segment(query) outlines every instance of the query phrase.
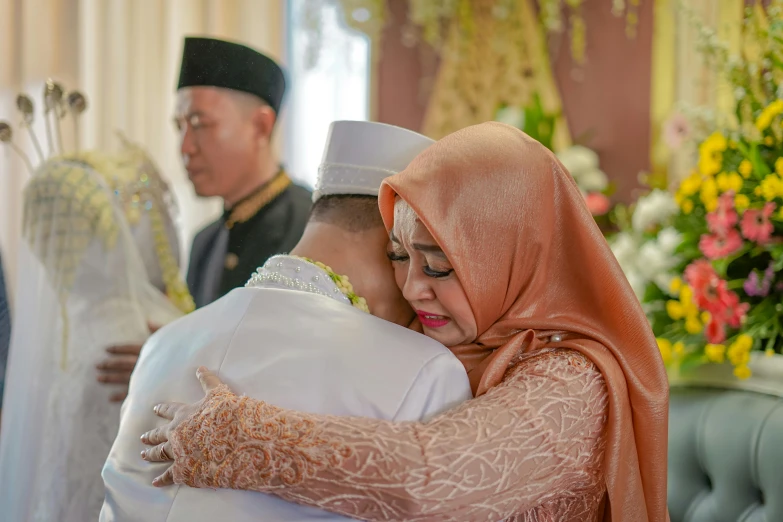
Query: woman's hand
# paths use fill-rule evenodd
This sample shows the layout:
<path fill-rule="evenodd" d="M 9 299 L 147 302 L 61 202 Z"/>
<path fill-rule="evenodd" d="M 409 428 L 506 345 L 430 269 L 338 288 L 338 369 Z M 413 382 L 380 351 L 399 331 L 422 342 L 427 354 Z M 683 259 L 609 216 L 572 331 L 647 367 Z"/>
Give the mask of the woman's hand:
<path fill-rule="evenodd" d="M 169 440 L 170 436 L 180 424 L 201 408 L 208 397 L 210 392 L 222 384 L 218 377 L 212 372 L 204 367 L 199 367 L 196 374 L 201 384 L 206 397 L 195 404 L 188 405 L 180 403 L 163 403 L 156 405 L 153 409 L 155 414 L 172 422 L 141 435 L 141 441 L 145 444 L 153 447 L 142 452 L 142 458 L 150 462 L 174 461 L 174 455 Z M 153 486 L 162 487 L 173 484 L 173 466 L 170 466 L 163 474 L 153 480 Z"/>

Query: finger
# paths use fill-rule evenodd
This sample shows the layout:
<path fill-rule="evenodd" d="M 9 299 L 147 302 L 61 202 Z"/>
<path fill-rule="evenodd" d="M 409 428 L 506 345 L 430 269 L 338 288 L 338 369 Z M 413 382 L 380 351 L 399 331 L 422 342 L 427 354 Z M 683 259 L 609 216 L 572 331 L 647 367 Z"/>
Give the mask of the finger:
<path fill-rule="evenodd" d="M 207 393 L 214 389 L 222 384 L 220 380 L 213 372 L 202 366 L 198 368 L 197 372 L 197 376 L 202 386 L 203 391 Z"/>
<path fill-rule="evenodd" d="M 122 402 L 127 398 L 127 394 L 128 390 L 123 391 L 115 393 L 111 395 L 109 400 L 113 403 Z"/>
<path fill-rule="evenodd" d="M 161 327 L 162 326 L 151 323 L 147 323 L 148 331 L 149 329 L 150 334 L 152 334 L 159 330 Z"/>
<path fill-rule="evenodd" d="M 170 442 L 165 442 L 167 443 L 160 444 L 152 448 L 142 451 L 141 455 L 143 459 L 149 462 L 164 462 L 173 460 L 173 453 L 170 447 Z"/>
<path fill-rule="evenodd" d="M 154 413 L 159 416 L 166 419 L 173 420 L 177 412 L 187 405 L 181 403 L 171 402 L 169 403 L 163 403 L 156 405 L 153 409 Z"/>
<path fill-rule="evenodd" d="M 142 345 L 135 344 L 133 345 L 120 345 L 108 347 L 106 351 L 111 354 L 122 355 L 139 355 L 142 347 Z"/>
<path fill-rule="evenodd" d="M 142 435 L 141 440 L 145 445 L 155 446 L 163 443 L 168 441 L 168 438 L 165 432 L 165 425 L 164 427 L 160 427 L 150 431 Z"/>
<path fill-rule="evenodd" d="M 162 475 L 154 479 L 152 483 L 154 487 L 163 487 L 175 484 L 174 483 L 173 476 L 173 467 L 169 467 Z"/>
<path fill-rule="evenodd" d="M 138 356 L 132 355 L 117 355 L 104 359 L 95 366 L 97 370 L 107 372 L 129 372 L 133 370 L 138 360 Z"/>
<path fill-rule="evenodd" d="M 97 377 L 98 382 L 106 384 L 129 384 L 131 372 L 118 372 L 114 373 L 109 373 L 99 374 Z"/>

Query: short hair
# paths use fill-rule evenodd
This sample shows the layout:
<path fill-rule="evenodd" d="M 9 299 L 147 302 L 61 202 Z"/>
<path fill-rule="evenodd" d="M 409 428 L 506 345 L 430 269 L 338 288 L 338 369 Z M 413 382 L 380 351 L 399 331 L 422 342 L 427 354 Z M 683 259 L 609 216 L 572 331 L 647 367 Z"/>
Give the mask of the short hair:
<path fill-rule="evenodd" d="M 326 223 L 336 226 L 353 233 L 361 232 L 384 226 L 378 206 L 378 200 L 377 196 L 361 195 L 325 195 L 316 201 L 311 210 L 309 221 L 314 222 Z"/>
<path fill-rule="evenodd" d="M 257 96 L 250 93 L 248 93 L 231 89 L 223 89 L 228 93 L 231 98 L 237 105 L 243 113 L 249 113 L 260 107 L 271 107 L 268 103 Z"/>

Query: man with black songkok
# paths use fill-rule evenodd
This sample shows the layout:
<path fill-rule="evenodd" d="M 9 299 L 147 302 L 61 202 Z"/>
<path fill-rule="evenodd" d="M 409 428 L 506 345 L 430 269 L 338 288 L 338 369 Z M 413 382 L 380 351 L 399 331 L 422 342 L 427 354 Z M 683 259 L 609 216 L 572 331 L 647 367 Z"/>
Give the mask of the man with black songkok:
<path fill-rule="evenodd" d="M 311 204 L 311 192 L 292 183 L 272 152 L 271 139 L 285 90 L 285 78 L 282 70 L 272 59 L 243 45 L 215 39 L 188 37 L 185 42 L 178 87 L 175 121 L 180 134 L 182 159 L 197 195 L 204 197 L 220 196 L 223 200 L 225 211 L 221 217 L 200 232 L 193 241 L 187 283 L 198 307 L 206 305 L 247 282 L 252 273 L 273 255 L 288 252 L 299 240 L 307 220 Z"/>
<path fill-rule="evenodd" d="M 285 90 L 284 72 L 272 59 L 244 45 L 210 38 L 187 37 L 185 41 L 178 86 L 175 122 L 180 134 L 180 149 L 185 168 L 197 194 L 203 197 L 221 197 L 224 202 L 224 214 L 196 235 L 192 245 L 187 282 L 197 307 L 205 306 L 246 283 L 255 271 L 271 256 L 288 252 L 298 243 L 308 219 L 312 197 L 309 191 L 293 183 L 278 162 L 272 149 L 271 140 Z M 110 385 L 127 385 L 141 350 L 141 345 L 108 347 L 108 357 L 98 365 L 98 381 Z M 126 388 L 112 396 L 113 401 L 124 400 Z"/>

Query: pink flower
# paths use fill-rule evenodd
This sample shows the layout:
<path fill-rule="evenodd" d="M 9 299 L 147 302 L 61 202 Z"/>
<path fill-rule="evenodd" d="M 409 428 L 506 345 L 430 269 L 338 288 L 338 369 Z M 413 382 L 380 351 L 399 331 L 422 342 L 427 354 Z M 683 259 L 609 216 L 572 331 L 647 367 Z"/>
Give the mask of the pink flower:
<path fill-rule="evenodd" d="M 711 319 L 705 332 L 705 336 L 712 344 L 720 344 L 725 338 L 725 324 L 735 328 L 739 328 L 749 309 L 749 304 L 740 302 L 739 296 L 728 288 L 726 281 L 721 279 L 707 260 L 700 260 L 692 263 L 685 269 L 684 276 L 687 283 L 693 288 L 695 304 L 702 310 L 710 312 Z"/>
<path fill-rule="evenodd" d="M 726 340 L 725 325 L 723 322 L 713 319 L 707 324 L 704 334 L 707 341 L 712 344 L 721 344 Z"/>
<path fill-rule="evenodd" d="M 663 131 L 663 137 L 664 141 L 669 148 L 676 150 L 680 148 L 685 140 L 689 138 L 691 134 L 691 126 L 689 120 L 683 115 L 679 113 L 676 113 L 669 118 L 664 124 Z"/>
<path fill-rule="evenodd" d="M 709 230 L 714 234 L 721 236 L 726 236 L 731 228 L 738 223 L 738 215 L 734 208 L 734 194 L 731 192 L 726 192 L 718 199 L 718 208 L 713 212 L 707 214 L 706 218 Z"/>
<path fill-rule="evenodd" d="M 741 228 L 743 236 L 752 241 L 762 244 L 768 243 L 773 230 L 773 225 L 769 219 L 776 207 L 774 202 L 769 202 L 764 205 L 763 209 L 750 209 L 746 210 L 741 223 Z"/>
<path fill-rule="evenodd" d="M 606 214 L 609 210 L 611 205 L 608 197 L 603 194 L 596 192 L 592 192 L 585 195 L 585 200 L 589 210 L 593 216 L 598 216 Z"/>
<path fill-rule="evenodd" d="M 712 260 L 726 257 L 740 250 L 743 243 L 740 234 L 735 230 L 731 229 L 724 235 L 702 235 L 699 243 L 699 247 L 702 252 L 707 258 Z"/>

